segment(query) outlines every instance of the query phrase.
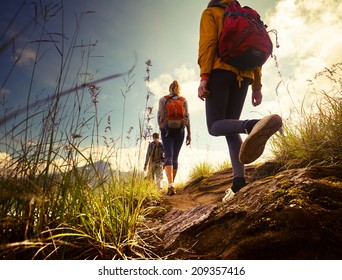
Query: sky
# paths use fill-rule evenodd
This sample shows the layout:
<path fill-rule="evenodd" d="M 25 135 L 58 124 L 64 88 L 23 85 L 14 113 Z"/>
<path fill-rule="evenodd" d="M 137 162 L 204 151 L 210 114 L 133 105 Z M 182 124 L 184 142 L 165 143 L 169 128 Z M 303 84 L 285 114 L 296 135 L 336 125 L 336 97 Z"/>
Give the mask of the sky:
<path fill-rule="evenodd" d="M 124 131 L 123 144 L 126 169 L 130 169 L 130 164 L 138 153 L 136 140 L 139 136 L 139 119 L 144 118 L 147 90 L 154 94 L 148 101 L 148 106 L 153 107 L 153 117 L 150 123 L 154 131 L 158 131 L 156 117 L 158 100 L 168 93 L 169 84 L 175 79 L 180 83 L 182 96 L 188 99 L 192 131 L 192 146 L 182 146 L 179 162 L 179 181 L 186 181 L 189 171 L 198 163 L 206 161 L 215 165 L 230 159 L 224 137 L 213 137 L 208 134 L 205 120 L 204 103 L 197 96 L 199 73 L 197 62 L 200 17 L 208 2 L 203 0 L 98 0 L 40 1 L 51 8 L 42 39 L 47 41 L 42 43 L 37 57 L 37 53 L 42 26 L 32 23 L 32 15 L 40 13 L 40 7 L 34 5 L 35 1 L 0 1 L 0 47 L 26 26 L 14 42 L 0 51 L 0 119 L 16 109 L 52 94 L 55 90 L 61 58 L 60 52 L 64 52 L 62 58 L 71 62 L 63 68 L 68 70 L 63 77 L 63 91 L 83 82 L 86 73 L 94 73 L 93 80 L 119 73 L 125 73 L 135 65 L 130 81 L 134 83 L 124 99 L 125 83 L 128 79 L 127 75 L 98 84 L 100 91 L 97 97 L 97 110 L 101 123 L 98 134 L 105 135 L 109 115 L 111 122 L 111 136 L 120 147 L 122 126 Z M 302 104 L 312 104 L 317 98 L 316 92 L 329 89 L 329 83 L 313 79 L 316 73 L 342 60 L 341 46 L 342 40 L 342 2 L 337 0 L 258 0 L 240 0 L 241 5 L 247 5 L 257 10 L 269 29 L 277 29 L 280 48 L 273 49 L 278 63 L 271 57 L 263 67 L 263 103 L 256 108 L 251 105 L 251 91 L 247 98 L 241 119 L 260 118 L 274 112 L 280 115 L 287 122 Z M 6 148 L 4 135 L 7 128 L 23 119 L 26 115 L 15 118 L 0 126 L 0 159 L 4 163 L 10 152 Z M 81 145 L 88 146 L 87 140 L 92 131 L 74 129 L 84 140 Z M 149 83 L 144 82 L 147 59 L 152 61 Z M 72 115 L 74 97 L 68 97 L 67 102 L 71 109 L 65 111 L 65 115 Z M 93 45 L 87 61 L 88 48 L 79 46 Z M 84 99 L 89 101 L 92 97 L 84 90 Z M 268 145 L 263 160 L 270 154 Z M 274 45 L 276 37 L 271 34 Z M 34 78 L 30 84 L 33 68 Z M 101 141 L 99 150 L 105 145 Z M 132 126 L 131 134 L 127 134 Z"/>

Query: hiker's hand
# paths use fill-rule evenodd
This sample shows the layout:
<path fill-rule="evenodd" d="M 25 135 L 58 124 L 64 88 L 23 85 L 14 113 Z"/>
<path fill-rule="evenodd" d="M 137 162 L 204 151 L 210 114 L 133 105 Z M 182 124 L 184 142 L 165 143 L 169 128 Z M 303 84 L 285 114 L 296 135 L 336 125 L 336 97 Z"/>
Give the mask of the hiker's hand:
<path fill-rule="evenodd" d="M 262 95 L 261 90 L 253 90 L 252 93 L 252 102 L 253 106 L 257 106 L 261 104 L 263 96 Z"/>
<path fill-rule="evenodd" d="M 191 136 L 189 135 L 187 135 L 186 140 L 186 144 L 187 146 L 191 144 Z"/>
<path fill-rule="evenodd" d="M 201 80 L 198 90 L 198 97 L 202 100 L 204 101 L 205 98 L 210 95 L 210 93 L 207 89 L 208 80 L 207 82 L 207 80 L 203 80 L 202 82 Z"/>

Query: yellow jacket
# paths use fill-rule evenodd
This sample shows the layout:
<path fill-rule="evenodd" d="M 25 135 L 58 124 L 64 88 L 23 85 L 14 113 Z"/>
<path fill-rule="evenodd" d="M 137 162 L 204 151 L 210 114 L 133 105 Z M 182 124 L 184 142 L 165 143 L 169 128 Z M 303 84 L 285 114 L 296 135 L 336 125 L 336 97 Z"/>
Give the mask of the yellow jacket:
<path fill-rule="evenodd" d="M 261 79 L 261 67 L 258 67 L 252 71 L 246 71 L 240 70 L 234 67 L 223 62 L 219 56 L 218 57 L 217 48 L 218 42 L 223 28 L 224 14 L 224 10 L 220 7 L 209 7 L 203 11 L 200 24 L 200 36 L 199 43 L 198 62 L 200 69 L 200 75 L 207 75 L 210 77 L 211 70 L 218 69 L 229 70 L 237 74 L 239 82 L 245 77 L 253 79 L 252 88 L 254 90 L 258 90 L 262 88 Z M 224 4 L 234 0 L 222 0 L 220 1 L 210 1 L 213 2 L 217 2 Z"/>

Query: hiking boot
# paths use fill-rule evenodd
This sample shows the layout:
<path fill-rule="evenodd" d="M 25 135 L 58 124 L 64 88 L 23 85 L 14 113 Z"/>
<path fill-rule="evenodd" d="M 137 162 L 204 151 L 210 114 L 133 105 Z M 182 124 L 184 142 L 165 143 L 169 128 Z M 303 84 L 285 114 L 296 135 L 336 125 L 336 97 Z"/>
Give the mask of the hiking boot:
<path fill-rule="evenodd" d="M 174 187 L 172 187 L 168 188 L 168 190 L 167 195 L 171 196 L 176 194 L 175 189 L 174 191 Z"/>
<path fill-rule="evenodd" d="M 240 162 L 244 164 L 248 164 L 254 161 L 261 156 L 264 150 L 267 140 L 282 127 L 282 120 L 280 116 L 275 114 L 266 117 L 257 122 L 250 133 L 242 144 L 240 149 L 239 158 Z"/>
<path fill-rule="evenodd" d="M 231 187 L 230 189 L 228 189 L 225 191 L 226 193 L 222 200 L 223 203 L 226 203 L 232 199 L 235 195 L 236 194 L 232 191 Z"/>

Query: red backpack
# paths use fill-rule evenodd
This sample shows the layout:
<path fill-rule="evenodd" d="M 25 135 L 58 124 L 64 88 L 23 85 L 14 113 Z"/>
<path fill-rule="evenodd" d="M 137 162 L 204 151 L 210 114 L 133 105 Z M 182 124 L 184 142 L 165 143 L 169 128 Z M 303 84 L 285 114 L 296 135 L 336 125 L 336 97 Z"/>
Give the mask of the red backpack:
<path fill-rule="evenodd" d="M 273 45 L 266 28 L 268 27 L 261 21 L 260 16 L 255 10 L 246 6 L 242 8 L 237 0 L 224 5 L 216 5 L 225 8 L 225 14 L 223 28 L 220 38 L 218 47 L 219 55 L 224 62 L 237 68 L 243 70 L 253 70 L 255 67 L 263 65 L 272 53 Z"/>
<path fill-rule="evenodd" d="M 185 117 L 185 110 L 183 102 L 184 102 L 185 98 L 180 96 L 176 99 L 173 99 L 172 96 L 168 95 L 163 97 L 167 100 L 166 101 L 165 104 L 167 112 L 167 116 L 164 121 L 164 125 L 167 124 L 167 127 L 171 129 L 179 129 L 184 127 Z"/>

